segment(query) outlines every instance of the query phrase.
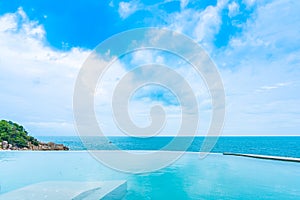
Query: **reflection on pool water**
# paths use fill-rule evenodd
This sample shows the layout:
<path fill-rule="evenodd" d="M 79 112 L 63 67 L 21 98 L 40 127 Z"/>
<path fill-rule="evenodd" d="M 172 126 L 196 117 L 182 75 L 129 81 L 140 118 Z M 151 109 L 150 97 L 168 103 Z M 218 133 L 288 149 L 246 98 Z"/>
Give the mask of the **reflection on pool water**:
<path fill-rule="evenodd" d="M 200 160 L 197 153 L 188 153 L 171 165 L 155 172 L 135 175 L 119 172 L 106 167 L 99 163 L 86 152 L 6 152 L 2 151 L 0 154 L 0 174 L 1 194 L 35 183 L 47 181 L 92 181 L 115 180 L 127 180 L 127 186 L 128 190 L 124 199 L 224 199 L 300 199 L 300 163 L 254 159 L 241 157 L 227 156 L 220 154 L 211 154 L 204 159 Z"/>

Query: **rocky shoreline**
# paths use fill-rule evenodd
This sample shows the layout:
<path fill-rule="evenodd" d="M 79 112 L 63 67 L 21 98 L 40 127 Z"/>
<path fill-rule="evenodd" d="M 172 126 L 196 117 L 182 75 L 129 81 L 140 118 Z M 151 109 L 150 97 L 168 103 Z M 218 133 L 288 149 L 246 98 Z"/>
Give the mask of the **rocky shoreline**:
<path fill-rule="evenodd" d="M 14 122 L 5 120 L 0 120 L 0 150 L 12 150 L 27 151 L 25 150 L 32 151 L 65 151 L 70 149 L 66 146 L 52 142 L 45 143 L 37 140 L 37 139 L 32 136 L 30 136 L 23 126 L 20 125 Z"/>
<path fill-rule="evenodd" d="M 62 144 L 58 144 L 51 142 L 46 143 L 40 142 L 39 141 L 38 145 L 34 145 L 29 142 L 28 143 L 27 147 L 23 147 L 23 148 L 10 144 L 6 141 L 2 141 L 1 143 L 0 141 L 0 150 L 11 150 L 28 151 L 66 151 L 70 149 L 66 146 Z"/>

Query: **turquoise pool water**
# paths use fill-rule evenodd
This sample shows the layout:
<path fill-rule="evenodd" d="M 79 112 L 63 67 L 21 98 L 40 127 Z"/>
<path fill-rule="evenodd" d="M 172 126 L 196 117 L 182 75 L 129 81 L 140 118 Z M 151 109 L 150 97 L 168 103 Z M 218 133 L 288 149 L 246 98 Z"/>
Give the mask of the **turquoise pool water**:
<path fill-rule="evenodd" d="M 31 184 L 44 181 L 95 181 L 127 179 L 128 191 L 124 199 L 132 200 L 139 199 L 250 199 L 300 199 L 300 163 L 296 163 L 229 156 L 225 156 L 221 154 L 212 154 L 202 160 L 198 158 L 198 153 L 190 153 L 186 154 L 173 164 L 165 168 L 152 173 L 141 174 L 135 175 L 123 173 L 113 170 L 104 166 L 91 157 L 87 152 L 22 152 L 1 152 L 0 153 L 0 179 L 1 189 L 0 194 Z"/>

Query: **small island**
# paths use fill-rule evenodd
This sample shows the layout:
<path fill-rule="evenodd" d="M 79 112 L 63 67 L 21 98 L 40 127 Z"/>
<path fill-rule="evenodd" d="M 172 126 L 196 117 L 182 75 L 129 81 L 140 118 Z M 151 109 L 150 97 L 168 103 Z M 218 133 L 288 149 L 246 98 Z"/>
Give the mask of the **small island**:
<path fill-rule="evenodd" d="M 27 134 L 29 133 L 24 129 L 24 127 L 18 124 L 11 121 L 1 120 L 0 123 L 0 150 L 21 150 L 42 151 L 61 151 L 68 150 L 70 149 L 62 144 L 56 144 L 52 142 L 44 143 L 39 141 L 35 138 Z"/>

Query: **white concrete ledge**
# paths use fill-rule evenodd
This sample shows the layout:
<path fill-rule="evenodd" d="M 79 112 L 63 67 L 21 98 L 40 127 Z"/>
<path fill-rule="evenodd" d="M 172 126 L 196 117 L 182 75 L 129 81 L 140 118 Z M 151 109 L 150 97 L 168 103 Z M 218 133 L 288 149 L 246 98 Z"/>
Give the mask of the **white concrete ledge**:
<path fill-rule="evenodd" d="M 224 152 L 223 155 L 239 156 L 255 158 L 260 159 L 276 160 L 281 161 L 296 162 L 300 162 L 300 158 L 285 157 L 273 156 L 264 155 L 250 154 L 244 154 L 236 153 Z"/>
<path fill-rule="evenodd" d="M 126 181 L 122 180 L 116 181 L 89 182 L 71 182 L 65 181 L 47 182 L 43 182 L 27 186 L 4 194 L 0 195 L 0 199 L 11 200 L 31 200 L 35 199 L 42 200 L 87 200 L 111 199 L 109 200 L 117 199 L 121 199 L 126 194 L 127 190 L 127 186 Z"/>

